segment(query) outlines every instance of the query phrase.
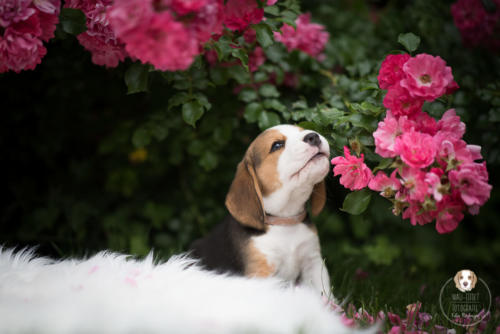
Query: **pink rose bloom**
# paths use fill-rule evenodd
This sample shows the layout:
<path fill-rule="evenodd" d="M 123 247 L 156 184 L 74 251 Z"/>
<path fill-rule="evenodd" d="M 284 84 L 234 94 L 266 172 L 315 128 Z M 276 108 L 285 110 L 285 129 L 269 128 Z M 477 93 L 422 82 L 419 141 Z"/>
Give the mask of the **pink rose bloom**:
<path fill-rule="evenodd" d="M 383 104 L 386 108 L 391 110 L 392 114 L 397 118 L 400 116 L 410 116 L 420 111 L 424 102 L 422 99 L 416 98 L 411 96 L 406 89 L 397 84 L 389 87 L 388 91 L 383 100 Z"/>
<path fill-rule="evenodd" d="M 409 54 L 399 54 L 397 55 L 388 55 L 384 60 L 381 65 L 379 73 L 378 78 L 379 85 L 381 89 L 387 89 L 392 86 L 399 83 L 404 77 L 404 73 L 402 70 L 403 65 L 411 58 Z"/>
<path fill-rule="evenodd" d="M 484 6 L 480 0 L 460 0 L 451 5 L 451 12 L 455 23 L 461 34 L 464 45 L 471 47 L 482 45 L 492 47 L 493 49 L 498 48 L 498 36 L 495 36 L 495 26 L 496 28 L 500 15 L 498 7 L 496 11 L 490 13 L 485 10 Z M 496 6 L 500 6 L 500 0 L 494 0 Z"/>
<path fill-rule="evenodd" d="M 408 121 L 407 117 L 403 116 L 398 119 L 395 118 L 390 111 L 388 111 L 383 121 L 378 123 L 378 128 L 373 134 L 375 142 L 375 152 L 381 156 L 386 158 L 393 157 L 397 155 L 394 147 L 396 139 L 399 136 L 404 132 L 410 131 L 413 127 L 413 122 Z"/>
<path fill-rule="evenodd" d="M 207 5 L 207 0 L 172 0 L 170 4 L 170 5 L 175 12 L 181 16 L 186 15 L 192 12 L 196 12 L 200 10 L 203 6 Z"/>
<path fill-rule="evenodd" d="M 0 26 L 5 28 L 12 24 L 26 20 L 36 12 L 34 8 L 30 6 L 33 0 L 2 0 L 0 3 Z"/>
<path fill-rule="evenodd" d="M 441 177 L 444 173 L 443 170 L 436 168 L 432 168 L 430 172 L 428 172 L 425 176 L 425 182 L 429 185 L 428 194 L 432 195 L 434 199 L 438 202 L 442 200 L 443 195 L 441 191 L 442 191 Z"/>
<path fill-rule="evenodd" d="M 249 69 L 252 73 L 253 72 L 257 71 L 261 65 L 265 62 L 266 58 L 265 54 L 262 48 L 261 47 L 257 47 L 249 54 L 248 63 Z"/>
<path fill-rule="evenodd" d="M 435 143 L 434 145 L 433 137 L 428 134 L 413 131 L 409 131 L 396 138 L 394 148 L 395 152 L 400 155 L 402 160 L 411 167 L 416 168 L 423 168 L 428 166 L 433 163 L 435 158 L 437 149 Z"/>
<path fill-rule="evenodd" d="M 438 56 L 434 57 L 427 54 L 420 54 L 410 59 L 403 65 L 403 69 L 405 76 L 400 83 L 403 87 L 407 89 L 412 96 L 422 98 L 430 102 L 446 93 L 447 88 L 453 81 L 453 76 L 450 68 L 443 59 Z"/>
<path fill-rule="evenodd" d="M 435 119 L 427 114 L 426 112 L 420 111 L 412 115 L 410 119 L 414 122 L 414 127 L 415 131 L 421 132 L 434 136 L 438 130 L 438 125 Z"/>
<path fill-rule="evenodd" d="M 485 162 L 481 163 L 468 163 L 460 165 L 458 170 L 453 170 L 449 172 L 449 177 L 451 185 L 460 192 L 460 195 L 465 204 L 470 206 L 475 205 L 482 205 L 489 199 L 492 186 L 488 182 L 488 174 Z"/>
<path fill-rule="evenodd" d="M 466 127 L 464 123 L 460 121 L 460 117 L 456 115 L 455 109 L 450 109 L 445 112 L 441 119 L 437 122 L 438 130 L 439 132 L 444 133 L 447 138 L 457 139 L 461 139 L 464 133 L 465 133 Z"/>
<path fill-rule="evenodd" d="M 59 7 L 57 7 L 57 12 L 54 14 L 50 14 L 43 12 L 39 12 L 38 15 L 40 23 L 40 27 L 42 31 L 42 33 L 40 37 L 42 40 L 46 42 L 53 38 L 54 38 L 54 34 L 56 29 L 56 26 L 59 21 Z"/>
<path fill-rule="evenodd" d="M 437 148 L 437 160 L 441 165 L 449 168 L 450 169 L 455 169 L 459 164 L 472 162 L 482 158 L 480 152 L 481 147 L 476 145 L 467 145 L 465 141 L 453 139 L 454 138 L 448 139 L 447 133 L 437 133 L 433 139 Z"/>
<path fill-rule="evenodd" d="M 402 218 L 405 219 L 410 219 L 410 223 L 415 226 L 416 225 L 423 225 L 429 223 L 434 219 L 433 215 L 429 212 L 425 211 L 422 207 L 421 203 L 417 201 L 410 201 L 408 206 L 403 213 Z"/>
<path fill-rule="evenodd" d="M 344 145 L 344 153 L 345 157 L 339 156 L 332 159 L 331 162 L 334 166 L 333 171 L 335 176 L 340 175 L 340 183 L 345 187 L 351 190 L 358 190 L 367 186 L 373 176 L 371 171 L 364 162 L 364 156 L 362 153 L 360 159 L 350 153 L 349 149 Z"/>
<path fill-rule="evenodd" d="M 448 195 L 444 196 L 443 200 L 437 203 L 436 229 L 440 234 L 448 233 L 456 229 L 460 221 L 463 219 L 464 215 L 463 213 L 464 207 L 463 203 L 458 199 L 456 195 Z"/>
<path fill-rule="evenodd" d="M 329 33 L 325 31 L 325 27 L 322 25 L 310 22 L 310 14 L 301 14 L 296 21 L 297 29 L 285 23 L 281 29 L 281 33 L 277 32 L 274 32 L 274 39 L 284 44 L 289 52 L 296 50 L 302 51 L 319 60 L 323 57 L 322 53 L 329 38 Z"/>
<path fill-rule="evenodd" d="M 375 191 L 379 191 L 382 196 L 388 198 L 393 196 L 399 190 L 401 186 L 401 182 L 396 176 L 397 170 L 393 170 L 389 178 L 385 173 L 381 171 L 378 172 L 375 177 L 371 179 L 368 185 L 370 189 Z"/>
<path fill-rule="evenodd" d="M 402 187 L 400 190 L 401 193 L 399 197 L 402 199 L 401 195 L 405 195 L 407 201 L 415 201 L 422 202 L 424 201 L 428 191 L 428 186 L 425 181 L 425 173 L 420 170 L 420 169 L 408 167 L 404 167 L 397 170 L 402 180 Z"/>
<path fill-rule="evenodd" d="M 42 32 L 37 15 L 32 15 L 27 20 L 12 24 L 6 28 L 0 38 L 0 73 L 11 70 L 17 73 L 23 70 L 32 70 L 39 64 L 46 53 L 46 50 L 40 38 Z"/>
<path fill-rule="evenodd" d="M 212 35 L 222 32 L 222 4 L 220 0 L 202 0 L 178 1 L 162 0 L 158 1 L 148 0 L 116 0 L 106 13 L 111 26 L 117 38 L 125 44 L 125 49 L 131 57 L 139 59 L 143 63 L 149 63 L 159 70 L 168 71 L 185 70 L 191 65 L 195 57 L 202 52 L 202 44 L 209 40 Z"/>
<path fill-rule="evenodd" d="M 128 55 L 125 49 L 125 44 L 118 39 L 111 27 L 109 23 L 107 11 L 112 4 L 111 0 L 71 0 L 66 2 L 66 6 L 70 8 L 74 8 L 82 10 L 86 16 L 87 20 L 86 22 L 87 30 L 76 37 L 82 46 L 92 54 L 92 61 L 94 64 L 108 67 L 114 67 L 118 66 L 119 62 L 124 60 Z"/>
<path fill-rule="evenodd" d="M 126 49 L 130 55 L 137 58 L 144 63 L 150 63 L 156 68 L 163 71 L 187 70 L 193 61 L 195 56 L 201 51 L 198 42 L 190 36 L 189 32 L 182 23 L 175 21 L 168 11 L 157 14 L 152 17 L 150 21 L 146 23 L 134 33 L 130 33 L 128 37 L 122 36 L 126 44 Z"/>
<path fill-rule="evenodd" d="M 258 8 L 258 4 L 256 0 L 228 0 L 225 4 L 223 9 L 224 15 L 224 23 L 229 29 L 242 31 L 251 24 L 256 24 L 263 20 L 264 15 L 264 11 L 262 8 Z"/>
<path fill-rule="evenodd" d="M 37 14 L 40 22 L 40 26 L 42 30 L 41 39 L 46 42 L 54 37 L 54 33 L 56 29 L 56 26 L 59 21 L 60 5 L 61 4 L 60 0 L 34 0 L 33 4 L 38 10 Z"/>
<path fill-rule="evenodd" d="M 204 0 L 206 4 L 197 11 L 193 12 L 182 18 L 180 20 L 185 22 L 187 28 L 193 37 L 201 44 L 207 42 L 212 36 L 221 34 L 223 29 L 222 23 L 224 14 L 222 10 L 223 6 L 221 0 Z M 176 0 L 180 2 L 185 0 Z"/>

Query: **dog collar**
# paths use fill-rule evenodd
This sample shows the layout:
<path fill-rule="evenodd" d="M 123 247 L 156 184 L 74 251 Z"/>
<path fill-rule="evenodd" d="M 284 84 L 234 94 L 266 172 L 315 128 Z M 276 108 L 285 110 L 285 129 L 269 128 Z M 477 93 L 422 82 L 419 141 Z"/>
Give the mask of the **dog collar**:
<path fill-rule="evenodd" d="M 276 216 L 268 215 L 265 216 L 265 223 L 268 225 L 276 225 L 287 226 L 296 225 L 303 222 L 307 215 L 306 211 L 303 211 L 303 212 L 293 216 L 285 217 L 280 217 Z"/>

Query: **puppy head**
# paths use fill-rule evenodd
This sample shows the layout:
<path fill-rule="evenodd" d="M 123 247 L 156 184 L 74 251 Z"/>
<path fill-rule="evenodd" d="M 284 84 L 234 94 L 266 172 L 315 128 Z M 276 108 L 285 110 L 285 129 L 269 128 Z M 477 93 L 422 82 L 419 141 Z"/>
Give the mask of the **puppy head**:
<path fill-rule="evenodd" d="M 477 282 L 477 277 L 473 271 L 469 270 L 461 270 L 456 273 L 456 274 L 454 278 L 454 281 L 457 288 L 461 291 L 468 291 L 472 290 L 475 286 Z"/>
<path fill-rule="evenodd" d="M 235 177 L 226 198 L 226 206 L 233 217 L 243 224 L 258 229 L 265 229 L 264 222 L 266 213 L 278 216 L 290 216 L 302 211 L 305 202 L 311 196 L 312 212 L 315 216 L 322 210 L 326 199 L 324 180 L 329 168 L 329 146 L 325 138 L 315 132 L 290 125 L 279 125 L 263 132 L 251 143 L 243 159 L 238 165 Z"/>

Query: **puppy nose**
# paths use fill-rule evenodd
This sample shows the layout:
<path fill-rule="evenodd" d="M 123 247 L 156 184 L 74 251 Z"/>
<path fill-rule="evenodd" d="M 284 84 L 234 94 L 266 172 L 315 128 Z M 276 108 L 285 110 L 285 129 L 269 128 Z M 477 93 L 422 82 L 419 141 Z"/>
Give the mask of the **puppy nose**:
<path fill-rule="evenodd" d="M 464 284 L 462 285 L 467 286 L 468 284 L 468 282 L 466 281 L 462 283 Z"/>
<path fill-rule="evenodd" d="M 321 142 L 320 138 L 318 134 L 314 132 L 307 134 L 302 140 L 312 146 L 320 146 Z"/>

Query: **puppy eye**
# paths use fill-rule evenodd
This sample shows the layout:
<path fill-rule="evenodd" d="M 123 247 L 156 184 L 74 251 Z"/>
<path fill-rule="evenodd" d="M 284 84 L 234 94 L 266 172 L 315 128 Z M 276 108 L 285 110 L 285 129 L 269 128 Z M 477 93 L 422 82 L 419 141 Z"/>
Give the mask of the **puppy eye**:
<path fill-rule="evenodd" d="M 460 279 L 463 279 L 463 276 L 460 276 Z"/>
<path fill-rule="evenodd" d="M 270 153 L 274 152 L 284 147 L 285 143 L 283 140 L 278 140 L 280 141 L 275 141 L 272 145 L 270 151 Z"/>

